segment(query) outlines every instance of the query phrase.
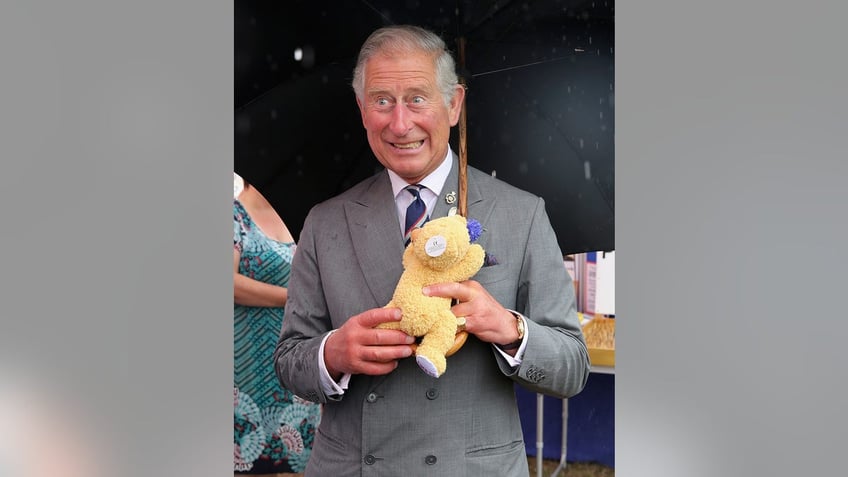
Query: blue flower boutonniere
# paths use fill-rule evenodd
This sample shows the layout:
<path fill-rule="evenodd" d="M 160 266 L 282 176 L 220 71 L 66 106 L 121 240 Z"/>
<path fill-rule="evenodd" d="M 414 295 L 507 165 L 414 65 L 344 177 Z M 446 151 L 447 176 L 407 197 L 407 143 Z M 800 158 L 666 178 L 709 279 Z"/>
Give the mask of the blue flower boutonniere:
<path fill-rule="evenodd" d="M 472 243 L 477 241 L 482 234 L 484 230 L 481 224 L 477 220 L 473 219 L 467 219 L 467 226 L 469 233 L 470 240 Z M 486 251 L 485 253 L 483 267 L 490 266 L 499 264 L 497 258 L 493 255 Z"/>

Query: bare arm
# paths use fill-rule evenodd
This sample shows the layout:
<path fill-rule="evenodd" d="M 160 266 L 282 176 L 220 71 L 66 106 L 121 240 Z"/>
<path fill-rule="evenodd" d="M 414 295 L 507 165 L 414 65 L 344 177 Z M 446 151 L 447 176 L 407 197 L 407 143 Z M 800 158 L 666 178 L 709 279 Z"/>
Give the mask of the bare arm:
<path fill-rule="evenodd" d="M 284 307 L 287 301 L 287 288 L 274 285 L 262 282 L 243 275 L 238 272 L 239 262 L 241 255 L 237 248 L 234 247 L 234 302 L 239 305 L 261 307 Z"/>

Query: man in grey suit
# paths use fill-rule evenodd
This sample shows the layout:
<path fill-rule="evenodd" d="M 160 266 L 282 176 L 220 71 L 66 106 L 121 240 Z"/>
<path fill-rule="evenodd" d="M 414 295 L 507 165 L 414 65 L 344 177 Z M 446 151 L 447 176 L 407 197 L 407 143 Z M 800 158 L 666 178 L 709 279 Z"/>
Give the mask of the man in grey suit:
<path fill-rule="evenodd" d="M 439 36 L 418 27 L 398 26 L 377 30 L 363 44 L 354 74 L 353 87 L 372 151 L 386 169 L 338 196 L 315 206 L 306 218 L 294 259 L 283 326 L 275 355 L 274 367 L 283 385 L 305 399 L 325 403 L 306 476 L 483 476 L 528 476 L 528 468 L 513 383 L 532 391 L 565 398 L 582 391 L 589 373 L 588 354 L 575 309 L 574 292 L 542 200 L 470 167 L 467 173 L 467 216 L 480 222 L 484 229 L 478 241 L 492 259 L 469 281 L 428 286 L 422 293 L 454 299 L 453 314 L 466 317 L 467 343 L 449 359 L 447 371 L 438 378 L 427 376 L 410 357 L 413 338 L 397 330 L 374 329 L 379 323 L 401 319 L 398 308 L 385 308 L 401 275 L 406 209 L 421 196 L 430 219 L 448 215 L 458 188 L 457 159 L 449 147 L 449 128 L 457 124 L 465 91 L 457 81 L 453 60 Z M 416 184 L 414 193 L 405 188 Z"/>

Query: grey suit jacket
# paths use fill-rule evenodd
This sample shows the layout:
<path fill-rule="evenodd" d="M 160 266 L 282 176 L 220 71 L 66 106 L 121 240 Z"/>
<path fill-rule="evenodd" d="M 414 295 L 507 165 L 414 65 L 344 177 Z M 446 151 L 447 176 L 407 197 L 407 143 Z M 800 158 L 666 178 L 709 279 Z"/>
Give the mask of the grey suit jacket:
<path fill-rule="evenodd" d="M 559 397 L 571 397 L 583 389 L 589 373 L 588 354 L 576 313 L 573 289 L 542 199 L 468 167 L 468 217 L 478 220 L 485 229 L 477 242 L 499 262 L 483 268 L 474 277 L 505 307 L 527 316 L 527 343 L 521 365 L 513 370 L 493 347 L 470 336 L 463 348 L 448 359 L 447 371 L 439 378 L 429 377 L 416 366 L 414 358 L 402 360 L 396 370 L 385 376 L 354 375 L 342 397 L 325 395 L 319 379 L 319 346 L 324 336 L 354 315 L 387 304 L 403 270 L 401 262 L 404 246 L 388 174 L 384 170 L 340 195 L 313 207 L 305 221 L 294 258 L 283 327 L 273 362 L 282 384 L 305 399 L 325 403 L 306 476 L 395 476 L 399 475 L 478 476 L 483 475 L 526 476 L 528 471 L 524 444 L 514 390 L 514 382 L 532 391 Z M 432 214 L 433 218 L 448 215 L 447 193 L 458 190 L 456 160 Z"/>

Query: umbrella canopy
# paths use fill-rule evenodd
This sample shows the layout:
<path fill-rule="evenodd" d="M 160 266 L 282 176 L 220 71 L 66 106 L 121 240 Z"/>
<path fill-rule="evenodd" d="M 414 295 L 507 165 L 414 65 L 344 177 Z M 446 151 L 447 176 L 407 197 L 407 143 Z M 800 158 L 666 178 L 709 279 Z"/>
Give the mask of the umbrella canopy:
<path fill-rule="evenodd" d="M 458 68 L 467 85 L 467 163 L 544 198 L 563 253 L 614 249 L 614 98 L 613 3 L 547 0 L 497 3 L 470 0 L 434 1 L 413 0 L 401 1 L 339 2 L 331 8 L 320 2 L 236 2 L 235 170 L 263 192 L 297 236 L 310 206 L 342 191 L 381 168 L 369 148 L 350 84 L 357 48 L 373 30 L 386 25 L 408 23 L 421 25 L 440 34 L 459 60 L 459 38 L 464 39 L 463 62 Z M 459 152 L 456 127 L 451 146 Z"/>

